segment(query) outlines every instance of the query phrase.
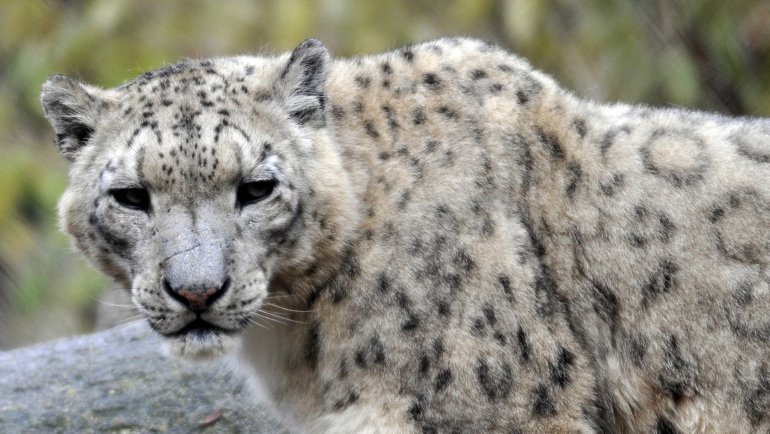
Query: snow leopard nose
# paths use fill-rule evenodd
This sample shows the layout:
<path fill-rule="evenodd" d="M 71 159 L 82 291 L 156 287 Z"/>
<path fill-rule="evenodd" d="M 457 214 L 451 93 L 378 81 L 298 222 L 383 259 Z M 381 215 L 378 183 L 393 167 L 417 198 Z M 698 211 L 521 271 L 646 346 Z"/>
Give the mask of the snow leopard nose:
<path fill-rule="evenodd" d="M 167 279 L 163 279 L 163 286 L 165 291 L 174 299 L 196 312 L 202 311 L 206 309 L 224 294 L 230 286 L 230 278 L 225 278 L 224 282 L 219 285 L 204 284 L 192 286 L 174 287 Z"/>

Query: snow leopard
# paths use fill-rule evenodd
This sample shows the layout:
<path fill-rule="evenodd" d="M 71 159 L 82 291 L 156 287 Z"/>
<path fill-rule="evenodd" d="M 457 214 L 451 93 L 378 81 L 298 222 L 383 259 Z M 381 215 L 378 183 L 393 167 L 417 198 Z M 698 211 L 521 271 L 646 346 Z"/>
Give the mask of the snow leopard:
<path fill-rule="evenodd" d="M 69 162 L 69 184 L 59 203 L 59 221 L 78 249 L 97 267 L 130 291 L 134 303 L 173 353 L 193 360 L 235 354 L 265 389 L 267 398 L 291 430 L 316 433 L 755 432 L 770 430 L 770 120 L 730 116 L 680 109 L 593 102 L 576 96 L 520 58 L 486 41 L 449 37 L 374 55 L 333 59 L 324 44 L 311 38 L 283 55 L 191 59 L 145 73 L 116 88 L 104 89 L 58 74 L 44 83 L 41 101 L 58 149 Z"/>

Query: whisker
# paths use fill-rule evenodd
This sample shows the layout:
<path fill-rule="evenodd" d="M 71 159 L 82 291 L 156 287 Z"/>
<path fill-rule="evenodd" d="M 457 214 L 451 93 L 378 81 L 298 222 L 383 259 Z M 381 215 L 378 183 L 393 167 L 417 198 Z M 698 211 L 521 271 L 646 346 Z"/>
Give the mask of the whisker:
<path fill-rule="evenodd" d="M 263 324 L 259 322 L 252 318 L 246 318 L 246 320 L 249 324 L 256 325 L 264 329 L 265 329 L 269 330 L 270 328 Z"/>
<path fill-rule="evenodd" d="M 99 303 L 107 306 L 125 308 L 133 309 L 137 309 L 135 305 L 131 304 L 121 304 L 109 302 L 101 299 L 97 297 L 92 297 L 93 300 L 98 302 Z"/>
<path fill-rule="evenodd" d="M 122 314 L 131 313 L 138 313 L 142 312 L 137 308 L 136 307 L 129 309 L 130 308 L 117 309 L 119 308 L 112 309 L 111 307 L 108 311 L 111 313 L 118 313 Z"/>
<path fill-rule="evenodd" d="M 300 321 L 289 318 L 284 317 L 274 312 L 264 311 L 266 310 L 262 310 L 258 313 L 270 316 L 281 320 L 299 324 L 306 324 L 308 323 L 304 321 Z"/>
<path fill-rule="evenodd" d="M 280 295 L 273 293 L 269 293 L 265 298 L 265 300 L 269 299 L 288 298 L 302 298 L 297 294 L 284 294 Z"/>
<path fill-rule="evenodd" d="M 316 311 L 314 310 L 300 310 L 290 309 L 285 307 L 270 303 L 266 302 L 263 302 L 263 305 L 269 306 L 288 311 L 292 312 L 301 313 L 311 313 Z"/>
<path fill-rule="evenodd" d="M 283 326 L 285 326 L 289 324 L 281 319 L 283 318 L 276 318 L 264 315 L 263 312 L 259 312 L 261 313 L 257 313 L 257 317 L 266 321 L 271 322 L 277 323 Z"/>
<path fill-rule="evenodd" d="M 143 314 L 140 314 L 126 318 L 123 319 L 117 323 L 117 325 L 121 325 L 127 323 L 141 319 L 144 319 L 145 315 Z"/>
<path fill-rule="evenodd" d="M 272 326 L 271 328 L 269 324 L 263 324 L 257 320 L 262 318 L 256 317 L 258 318 L 246 318 L 246 320 L 249 324 L 253 324 L 263 328 L 263 329 L 268 330 L 272 330 Z"/>
<path fill-rule="evenodd" d="M 133 308 L 135 309 L 110 309 L 108 312 L 110 313 L 121 314 L 133 314 L 140 313 L 139 309 Z"/>
<path fill-rule="evenodd" d="M 141 318 L 139 319 L 132 319 L 117 325 L 112 328 L 115 329 L 121 329 L 128 328 L 134 325 L 139 324 L 150 319 L 146 318 Z"/>

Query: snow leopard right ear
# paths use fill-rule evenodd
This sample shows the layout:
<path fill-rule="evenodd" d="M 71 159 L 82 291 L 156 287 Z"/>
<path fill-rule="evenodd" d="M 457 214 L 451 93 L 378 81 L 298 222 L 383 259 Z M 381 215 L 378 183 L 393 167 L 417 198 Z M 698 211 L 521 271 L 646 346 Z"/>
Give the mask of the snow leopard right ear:
<path fill-rule="evenodd" d="M 74 160 L 79 149 L 86 145 L 94 131 L 99 109 L 101 105 L 100 91 L 71 78 L 61 75 L 53 75 L 42 85 L 41 102 L 44 113 L 55 133 L 54 141 L 61 153 L 70 161 Z"/>
<path fill-rule="evenodd" d="M 281 76 L 281 81 L 283 85 L 284 103 L 289 115 L 300 124 L 316 123 L 322 125 L 325 118 L 326 99 L 325 86 L 330 60 L 330 56 L 325 46 L 320 41 L 313 39 L 307 39 L 294 49 Z"/>

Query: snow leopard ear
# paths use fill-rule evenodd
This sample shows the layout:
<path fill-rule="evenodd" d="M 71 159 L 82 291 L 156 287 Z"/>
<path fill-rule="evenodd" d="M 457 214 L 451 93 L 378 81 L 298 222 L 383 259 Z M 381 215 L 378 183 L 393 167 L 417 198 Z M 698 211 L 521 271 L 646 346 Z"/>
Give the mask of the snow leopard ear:
<path fill-rule="evenodd" d="M 62 75 L 53 75 L 42 85 L 41 102 L 44 113 L 55 133 L 54 141 L 61 153 L 70 161 L 74 161 L 77 153 L 89 140 L 93 133 L 100 105 L 99 89 L 83 84 L 78 81 Z"/>
<path fill-rule="evenodd" d="M 326 99 L 325 86 L 330 60 L 330 56 L 325 46 L 320 41 L 313 39 L 307 39 L 294 49 L 281 76 L 286 108 L 290 116 L 300 124 L 314 124 L 321 127 L 325 118 Z"/>

